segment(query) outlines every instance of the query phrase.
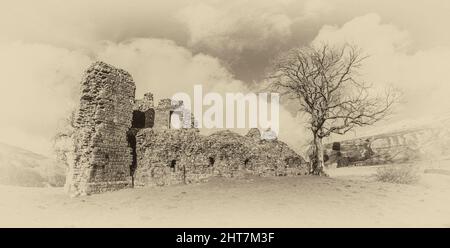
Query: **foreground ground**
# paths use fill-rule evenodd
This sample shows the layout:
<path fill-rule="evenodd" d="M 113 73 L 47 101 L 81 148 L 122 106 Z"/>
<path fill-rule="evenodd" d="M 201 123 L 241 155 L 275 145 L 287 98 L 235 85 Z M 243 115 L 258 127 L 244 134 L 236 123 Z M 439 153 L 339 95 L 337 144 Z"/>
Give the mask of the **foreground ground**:
<path fill-rule="evenodd" d="M 215 178 L 204 184 L 130 189 L 78 198 L 69 198 L 61 188 L 33 188 L 0 186 L 0 226 L 63 227 L 423 227 L 450 227 L 450 176 L 438 174 L 423 174 L 420 183 L 413 185 L 404 185 L 376 182 L 373 177 L 374 167 L 336 169 L 330 172 L 332 178 L 303 176 L 295 177 L 251 178 L 236 180 Z"/>

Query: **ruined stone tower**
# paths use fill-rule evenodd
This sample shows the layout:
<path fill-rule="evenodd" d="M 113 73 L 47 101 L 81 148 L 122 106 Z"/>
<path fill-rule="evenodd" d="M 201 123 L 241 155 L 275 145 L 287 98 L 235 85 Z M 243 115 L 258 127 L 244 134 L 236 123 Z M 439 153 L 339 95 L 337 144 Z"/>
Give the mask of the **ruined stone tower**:
<path fill-rule="evenodd" d="M 227 130 L 214 133 L 208 136 L 201 135 L 196 127 L 195 117 L 184 106 L 182 101 L 173 101 L 169 99 L 161 99 L 156 106 L 151 93 L 146 93 L 142 99 L 135 99 L 135 86 L 131 74 L 102 62 L 96 62 L 88 68 L 81 82 L 81 92 L 80 105 L 76 118 L 74 139 L 74 157 L 66 181 L 66 188 L 72 196 L 84 195 L 136 186 L 147 186 L 202 182 L 216 176 L 227 177 L 245 177 L 246 175 L 275 176 L 303 175 L 308 173 L 308 167 L 303 158 L 292 150 L 284 143 L 275 139 L 262 139 L 258 130 L 253 130 L 245 137 Z"/>
<path fill-rule="evenodd" d="M 102 62 L 96 62 L 88 68 L 82 80 L 80 105 L 76 118 L 74 140 L 75 161 L 67 176 L 66 189 L 73 195 L 82 195 L 126 187 L 131 183 L 130 168 L 132 161 L 132 153 L 127 140 L 127 132 L 132 124 L 132 117 L 135 94 L 135 83 L 129 73 Z"/>

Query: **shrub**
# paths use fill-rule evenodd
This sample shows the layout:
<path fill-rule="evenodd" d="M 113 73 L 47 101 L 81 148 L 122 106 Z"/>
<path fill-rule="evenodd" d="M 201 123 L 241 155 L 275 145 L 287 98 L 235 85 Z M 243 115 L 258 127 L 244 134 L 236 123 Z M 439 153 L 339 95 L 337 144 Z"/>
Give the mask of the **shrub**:
<path fill-rule="evenodd" d="M 378 168 L 375 176 L 378 181 L 394 183 L 405 184 L 410 184 L 417 183 L 419 179 L 419 172 L 417 168 L 413 165 L 409 164 L 400 164 L 398 165 L 389 165 L 382 167 Z"/>
<path fill-rule="evenodd" d="M 340 151 L 341 150 L 341 146 L 340 142 L 333 142 L 332 146 L 332 150 L 336 151 Z"/>
<path fill-rule="evenodd" d="M 55 174 L 50 176 L 49 176 L 47 180 L 48 180 L 48 184 L 53 187 L 63 187 L 65 185 L 66 177 L 65 175 L 59 174 Z"/>
<path fill-rule="evenodd" d="M 44 185 L 45 179 L 37 172 L 31 169 L 27 168 L 23 168 L 12 166 L 5 168 L 0 168 L 0 184 L 9 185 L 29 187 L 41 187 Z"/>

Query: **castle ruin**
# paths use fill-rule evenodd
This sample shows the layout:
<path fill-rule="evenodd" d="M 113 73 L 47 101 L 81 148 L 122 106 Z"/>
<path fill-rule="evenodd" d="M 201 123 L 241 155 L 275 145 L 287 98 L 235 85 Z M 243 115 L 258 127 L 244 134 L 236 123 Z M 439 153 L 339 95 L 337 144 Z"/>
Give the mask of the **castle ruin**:
<path fill-rule="evenodd" d="M 173 102 L 169 99 L 164 99 L 155 104 L 151 93 L 146 93 L 142 99 L 135 99 L 135 84 L 130 73 L 102 62 L 96 62 L 87 69 L 81 83 L 81 91 L 80 104 L 75 121 L 74 146 L 74 160 L 67 175 L 66 188 L 71 195 L 76 196 L 102 192 L 137 186 L 168 185 L 173 184 L 202 182 L 213 176 L 232 177 L 243 177 L 247 175 L 270 176 L 304 175 L 309 173 L 309 167 L 305 160 L 284 143 L 276 139 L 262 139 L 258 129 L 251 129 L 247 135 L 243 136 L 227 130 L 217 132 L 207 136 L 200 134 L 198 128 L 171 129 L 171 115 L 178 115 L 182 122 L 195 122 L 194 117 L 185 115 L 179 111 L 182 102 Z"/>

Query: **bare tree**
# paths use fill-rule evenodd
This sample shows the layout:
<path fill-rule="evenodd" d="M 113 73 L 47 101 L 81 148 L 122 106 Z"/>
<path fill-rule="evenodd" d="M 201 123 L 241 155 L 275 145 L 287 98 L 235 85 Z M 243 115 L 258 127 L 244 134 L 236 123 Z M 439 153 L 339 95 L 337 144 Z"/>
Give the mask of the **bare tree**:
<path fill-rule="evenodd" d="M 371 85 L 357 79 L 358 71 L 366 57 L 361 55 L 361 51 L 354 46 L 346 45 L 337 48 L 326 45 L 316 47 L 305 47 L 292 49 L 275 61 L 273 70 L 269 76 L 272 86 L 280 93 L 298 101 L 300 105 L 300 111 L 306 112 L 310 118 L 309 123 L 313 138 L 312 144 L 313 158 L 311 173 L 317 175 L 324 175 L 324 150 L 322 139 L 333 134 L 343 134 L 359 126 L 371 125 L 387 116 L 390 112 L 394 103 L 398 100 L 399 95 L 393 89 L 386 89 L 385 94 L 371 94 Z"/>

